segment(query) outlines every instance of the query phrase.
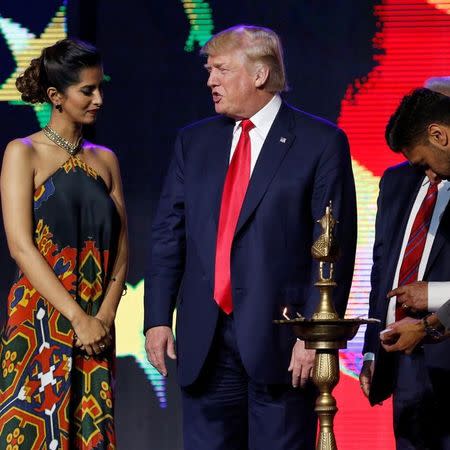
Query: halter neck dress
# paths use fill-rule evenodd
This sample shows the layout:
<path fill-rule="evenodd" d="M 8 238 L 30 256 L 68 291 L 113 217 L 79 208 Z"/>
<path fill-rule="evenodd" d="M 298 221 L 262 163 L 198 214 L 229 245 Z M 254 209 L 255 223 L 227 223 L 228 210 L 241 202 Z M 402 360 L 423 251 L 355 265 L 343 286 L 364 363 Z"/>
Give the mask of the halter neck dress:
<path fill-rule="evenodd" d="M 73 449 L 115 449 L 113 402 L 114 351 L 111 349 L 96 357 L 90 357 L 75 347 L 74 333 L 69 321 L 36 291 L 25 275 L 19 269 L 7 300 L 7 321 L 1 335 L 0 348 L 0 449 L 60 450 Z M 95 315 L 100 308 L 115 257 L 120 229 L 120 218 L 103 179 L 89 166 L 78 157 L 72 156 L 34 192 L 34 237 L 35 245 L 69 293 L 88 314 Z"/>

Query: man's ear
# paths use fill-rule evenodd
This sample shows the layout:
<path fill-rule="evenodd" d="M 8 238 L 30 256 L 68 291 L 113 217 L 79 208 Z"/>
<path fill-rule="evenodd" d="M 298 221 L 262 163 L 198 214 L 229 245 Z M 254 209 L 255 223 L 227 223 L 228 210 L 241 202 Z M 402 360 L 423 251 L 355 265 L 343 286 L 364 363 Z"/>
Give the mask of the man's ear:
<path fill-rule="evenodd" d="M 448 146 L 450 142 L 449 137 L 449 130 L 441 124 L 433 124 L 428 125 L 428 137 L 431 143 L 437 145 L 444 146 Z"/>
<path fill-rule="evenodd" d="M 47 95 L 54 107 L 58 105 L 61 105 L 62 100 L 62 96 L 59 92 L 55 87 L 49 87 L 47 90 Z"/>
<path fill-rule="evenodd" d="M 262 88 L 266 83 L 269 77 L 270 71 L 269 67 L 266 65 L 261 63 L 257 63 L 256 65 L 255 74 L 255 86 L 258 88 Z"/>

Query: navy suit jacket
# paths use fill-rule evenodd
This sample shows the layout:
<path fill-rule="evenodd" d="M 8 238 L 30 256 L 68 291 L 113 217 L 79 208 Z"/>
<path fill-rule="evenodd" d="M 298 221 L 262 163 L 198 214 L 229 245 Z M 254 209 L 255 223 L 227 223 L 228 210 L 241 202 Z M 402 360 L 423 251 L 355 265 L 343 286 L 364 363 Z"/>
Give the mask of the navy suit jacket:
<path fill-rule="evenodd" d="M 311 245 L 321 229 L 315 222 L 324 214 L 326 205 L 332 199 L 334 214 L 338 220 L 337 233 L 342 249 L 342 256 L 336 271 L 338 286 L 335 296 L 336 308 L 342 316 L 345 310 L 353 272 L 356 237 L 356 213 L 354 183 L 347 139 L 343 132 L 330 123 L 295 109 L 283 103 L 265 141 L 253 172 L 240 215 L 232 247 L 231 264 L 232 291 L 237 342 L 243 363 L 250 377 L 262 383 L 283 383 L 289 380 L 288 367 L 295 338 L 290 327 L 275 325 L 272 321 L 280 318 L 285 305 L 290 306 L 290 314 L 295 318 L 295 310 L 309 317 L 314 311 L 318 296 L 317 289 L 312 286 L 318 275 L 311 258 Z M 196 380 L 210 348 L 215 331 L 219 310 L 213 298 L 215 251 L 221 196 L 229 161 L 234 121 L 224 116 L 218 116 L 194 124 L 182 130 L 177 138 L 173 160 L 169 169 L 152 229 L 152 251 L 145 287 L 145 317 L 144 330 L 159 325 L 171 325 L 173 311 L 178 297 L 176 337 L 179 381 L 183 387 Z"/>
<path fill-rule="evenodd" d="M 366 332 L 363 353 L 370 352 L 375 353 L 375 368 L 369 398 L 371 404 L 376 404 L 386 399 L 393 393 L 394 387 L 396 364 L 396 354 L 386 352 L 380 344 L 379 332 L 386 327 L 386 319 L 389 300 L 385 297 L 392 287 L 401 247 L 410 213 L 425 175 L 406 163 L 387 169 L 381 179 L 376 222 L 376 231 L 373 255 L 373 266 L 371 276 L 371 288 L 369 316 L 380 319 L 381 325 L 368 325 Z M 431 251 L 423 277 L 424 281 L 450 281 L 450 206 L 447 206 L 441 220 Z M 424 344 L 425 359 L 432 383 L 450 375 L 450 340 L 437 344 Z"/>

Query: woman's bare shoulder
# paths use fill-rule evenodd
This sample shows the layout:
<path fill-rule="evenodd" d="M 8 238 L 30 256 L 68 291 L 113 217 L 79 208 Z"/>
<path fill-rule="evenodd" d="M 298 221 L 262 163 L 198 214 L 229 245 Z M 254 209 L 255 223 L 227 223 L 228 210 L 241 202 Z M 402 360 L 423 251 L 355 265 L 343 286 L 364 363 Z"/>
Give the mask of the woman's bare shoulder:
<path fill-rule="evenodd" d="M 34 142 L 37 136 L 37 133 L 26 137 L 17 138 L 9 142 L 6 147 L 4 154 L 4 158 L 16 160 L 31 160 L 35 156 L 36 152 L 35 146 Z"/>
<path fill-rule="evenodd" d="M 102 160 L 108 164 L 112 164 L 117 165 L 117 158 L 113 150 L 107 147 L 87 141 L 85 141 L 83 147 L 83 151 L 90 152 L 94 155 Z"/>

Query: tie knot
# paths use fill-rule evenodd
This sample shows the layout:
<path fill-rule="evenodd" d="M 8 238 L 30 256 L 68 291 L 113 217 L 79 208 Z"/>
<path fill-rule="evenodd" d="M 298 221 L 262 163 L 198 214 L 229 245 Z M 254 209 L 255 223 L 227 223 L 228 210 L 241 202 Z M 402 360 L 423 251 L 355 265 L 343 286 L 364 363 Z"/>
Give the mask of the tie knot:
<path fill-rule="evenodd" d="M 440 181 L 436 181 L 438 182 L 430 182 L 430 187 L 429 185 L 428 192 L 429 194 L 433 194 L 437 192 Z"/>
<path fill-rule="evenodd" d="M 254 124 L 248 119 L 243 119 L 241 123 L 242 132 L 244 133 L 248 133 L 250 130 L 254 128 Z"/>

